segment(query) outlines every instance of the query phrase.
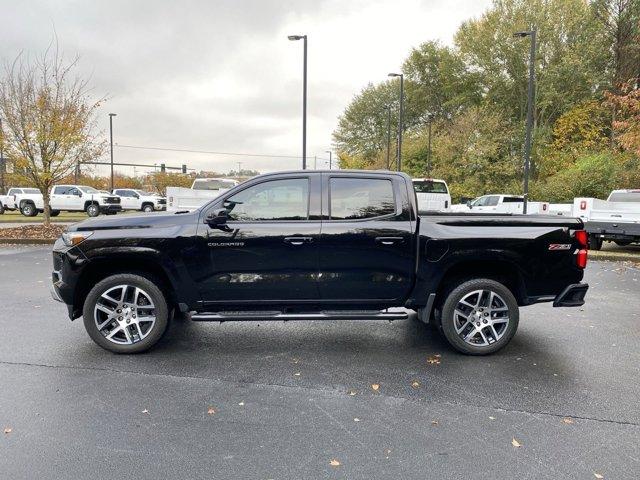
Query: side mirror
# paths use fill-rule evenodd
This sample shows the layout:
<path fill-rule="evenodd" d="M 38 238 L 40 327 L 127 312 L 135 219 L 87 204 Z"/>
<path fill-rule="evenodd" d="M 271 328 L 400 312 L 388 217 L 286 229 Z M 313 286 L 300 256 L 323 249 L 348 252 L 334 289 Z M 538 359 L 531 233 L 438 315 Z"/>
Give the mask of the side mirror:
<path fill-rule="evenodd" d="M 140 197 L 138 194 L 134 193 L 133 196 L 137 199 L 141 198 Z"/>
<path fill-rule="evenodd" d="M 214 210 L 207 215 L 205 219 L 205 223 L 206 223 L 212 228 L 220 227 L 226 224 L 228 220 L 228 211 L 224 208 Z"/>
<path fill-rule="evenodd" d="M 466 203 L 467 206 L 471 209 L 472 209 L 472 204 L 471 200 L 468 200 Z"/>

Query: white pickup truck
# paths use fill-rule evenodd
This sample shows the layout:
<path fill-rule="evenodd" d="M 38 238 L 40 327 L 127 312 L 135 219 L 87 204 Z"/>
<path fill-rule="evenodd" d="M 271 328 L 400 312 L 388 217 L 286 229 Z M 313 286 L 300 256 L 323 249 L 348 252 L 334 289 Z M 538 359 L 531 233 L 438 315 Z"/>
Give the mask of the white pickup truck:
<path fill-rule="evenodd" d="M 58 215 L 60 211 L 85 211 L 89 217 L 93 217 L 97 216 L 101 213 L 110 214 L 114 214 L 122 210 L 120 197 L 106 193 L 102 193 L 93 187 L 78 185 L 56 185 L 51 189 L 50 202 L 51 215 L 54 216 Z"/>
<path fill-rule="evenodd" d="M 191 188 L 177 187 L 167 187 L 166 191 L 167 203 L 167 211 L 170 212 L 195 210 L 209 201 L 239 184 L 238 181 L 226 178 L 201 178 L 194 180 Z"/>
<path fill-rule="evenodd" d="M 112 193 L 120 197 L 121 201 L 121 206 L 123 210 L 139 210 L 145 212 L 150 212 L 166 210 L 166 199 L 156 194 L 146 192 L 136 189 L 115 189 Z"/>
<path fill-rule="evenodd" d="M 606 201 L 593 198 L 578 197 L 574 199 L 572 214 L 585 222 L 585 229 L 589 235 L 590 248 L 598 251 L 601 247 L 603 241 L 612 241 L 621 246 L 628 245 L 632 243 L 640 243 L 640 189 L 625 189 L 621 190 L 613 190 Z"/>
<path fill-rule="evenodd" d="M 451 196 L 447 185 L 444 180 L 427 178 L 414 178 L 412 181 L 416 194 L 419 212 L 437 211 L 442 212 L 449 211 L 451 206 Z"/>
<path fill-rule="evenodd" d="M 4 210 L 18 210 L 25 216 L 31 217 L 36 215 L 44 210 L 43 196 L 39 189 L 35 188 L 13 187 L 8 190 L 7 195 L 0 196 L 0 214 L 4 213 Z"/>
<path fill-rule="evenodd" d="M 503 213 L 522 214 L 524 209 L 524 197 L 519 195 L 497 194 L 492 194 L 479 197 L 465 204 L 452 205 L 452 211 L 472 213 Z M 527 203 L 527 214 L 547 214 L 549 209 L 549 202 L 530 202 Z"/>

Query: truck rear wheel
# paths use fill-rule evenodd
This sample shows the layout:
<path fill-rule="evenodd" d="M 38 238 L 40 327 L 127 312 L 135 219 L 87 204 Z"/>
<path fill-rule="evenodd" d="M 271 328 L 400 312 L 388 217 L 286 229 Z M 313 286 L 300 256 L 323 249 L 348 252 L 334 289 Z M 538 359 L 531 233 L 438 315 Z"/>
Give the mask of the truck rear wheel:
<path fill-rule="evenodd" d="M 515 334 L 519 323 L 519 311 L 517 302 L 514 296 L 506 286 L 494 280 L 479 278 L 465 281 L 450 291 L 444 302 L 441 312 L 441 322 L 442 332 L 449 343 L 460 352 L 471 355 L 484 355 L 496 352 L 508 344 Z"/>
<path fill-rule="evenodd" d="M 86 297 L 83 308 L 83 320 L 85 328 L 90 337 L 101 347 L 115 353 L 138 353 L 148 350 L 158 342 L 166 330 L 169 322 L 169 312 L 165 296 L 155 282 L 139 275 L 131 274 L 117 274 L 106 278 L 94 286 Z"/>
<path fill-rule="evenodd" d="M 26 202 L 22 204 L 20 209 L 21 213 L 25 216 L 30 217 L 36 216 L 38 212 L 33 203 L 29 202 Z"/>
<path fill-rule="evenodd" d="M 602 238 L 595 234 L 589 234 L 588 240 L 589 248 L 589 249 L 598 251 L 601 250 L 603 242 Z"/>

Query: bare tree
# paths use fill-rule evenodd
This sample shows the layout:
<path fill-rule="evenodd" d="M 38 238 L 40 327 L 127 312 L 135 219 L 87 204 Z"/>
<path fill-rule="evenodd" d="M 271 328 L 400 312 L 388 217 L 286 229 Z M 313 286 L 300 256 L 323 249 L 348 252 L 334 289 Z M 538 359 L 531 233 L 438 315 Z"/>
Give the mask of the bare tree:
<path fill-rule="evenodd" d="M 72 172 L 82 162 L 94 159 L 104 152 L 105 142 L 99 141 L 94 133 L 96 129 L 96 110 L 104 99 L 92 100 L 87 80 L 73 74 L 79 58 L 66 62 L 59 53 L 57 48 L 48 48 L 41 57 L 32 60 L 21 54 L 11 63 L 5 65 L 3 75 L 0 79 L 0 116 L 4 119 L 5 141 L 5 155 L 13 159 L 16 171 L 20 172 L 24 179 L 42 191 L 44 200 L 44 224 L 50 225 L 50 190 L 53 185 Z"/>

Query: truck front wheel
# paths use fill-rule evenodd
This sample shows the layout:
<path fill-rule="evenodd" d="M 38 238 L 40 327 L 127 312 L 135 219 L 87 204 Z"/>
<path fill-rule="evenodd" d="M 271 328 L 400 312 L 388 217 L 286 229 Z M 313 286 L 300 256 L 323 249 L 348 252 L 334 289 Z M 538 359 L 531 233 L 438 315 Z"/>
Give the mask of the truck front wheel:
<path fill-rule="evenodd" d="M 21 206 L 20 210 L 23 215 L 27 217 L 31 217 L 36 216 L 38 212 L 33 203 L 27 202 Z"/>
<path fill-rule="evenodd" d="M 516 332 L 519 320 L 519 311 L 517 302 L 513 294 L 506 286 L 494 280 L 479 278 L 465 281 L 450 291 L 445 300 L 441 312 L 441 320 L 442 332 L 449 343 L 457 350 L 465 354 L 474 355 L 484 355 L 496 352 L 508 344 Z"/>
<path fill-rule="evenodd" d="M 154 206 L 151 204 L 144 204 L 142 207 L 142 211 L 146 213 L 149 213 L 154 212 Z"/>
<path fill-rule="evenodd" d="M 94 203 L 90 203 L 92 204 L 88 204 L 86 208 L 86 212 L 89 217 L 96 217 L 100 214 L 100 210 L 98 205 Z"/>
<path fill-rule="evenodd" d="M 117 353 L 138 353 L 148 350 L 156 344 L 167 329 L 169 318 L 168 306 L 164 295 L 156 283 L 150 279 L 134 274 L 117 274 L 106 278 L 94 286 L 86 297 L 83 308 L 83 320 L 86 331 L 96 344 L 107 350 Z"/>

